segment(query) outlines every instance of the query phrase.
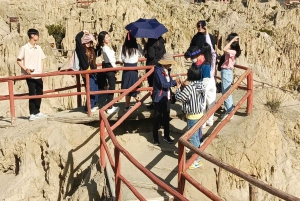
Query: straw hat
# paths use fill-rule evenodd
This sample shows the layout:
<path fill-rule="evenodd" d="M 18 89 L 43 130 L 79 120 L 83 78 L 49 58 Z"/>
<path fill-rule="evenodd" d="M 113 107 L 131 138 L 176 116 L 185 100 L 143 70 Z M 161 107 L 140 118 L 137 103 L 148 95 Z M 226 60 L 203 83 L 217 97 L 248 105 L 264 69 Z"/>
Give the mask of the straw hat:
<path fill-rule="evenodd" d="M 173 55 L 169 53 L 165 53 L 163 57 L 161 58 L 162 59 L 157 62 L 162 65 L 176 64 L 176 62 L 173 57 Z"/>

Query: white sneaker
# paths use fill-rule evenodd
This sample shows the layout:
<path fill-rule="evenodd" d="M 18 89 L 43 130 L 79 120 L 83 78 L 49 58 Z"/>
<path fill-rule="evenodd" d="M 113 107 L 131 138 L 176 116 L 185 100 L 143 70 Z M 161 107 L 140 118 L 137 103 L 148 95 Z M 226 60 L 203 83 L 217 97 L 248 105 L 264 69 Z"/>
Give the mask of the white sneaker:
<path fill-rule="evenodd" d="M 206 124 L 205 122 L 202 126 L 202 129 L 205 129 L 206 128 Z"/>
<path fill-rule="evenodd" d="M 99 108 L 96 106 L 92 108 L 91 111 L 92 113 L 97 111 Z"/>
<path fill-rule="evenodd" d="M 37 117 L 33 114 L 31 114 L 29 118 L 29 121 L 34 121 L 36 118 Z"/>
<path fill-rule="evenodd" d="M 119 107 L 114 107 L 114 105 L 111 109 L 107 109 L 106 113 L 109 114 L 115 113 L 119 111 Z"/>
<path fill-rule="evenodd" d="M 206 122 L 206 125 L 211 127 L 212 125 L 213 127 L 213 123 L 210 122 Z"/>
<path fill-rule="evenodd" d="M 124 112 L 126 112 L 132 108 L 132 106 L 130 106 L 127 110 L 125 106 L 124 108 Z"/>
<path fill-rule="evenodd" d="M 43 118 L 48 116 L 44 114 L 40 112 L 41 113 L 36 114 L 35 117 L 38 118 Z"/>
<path fill-rule="evenodd" d="M 226 119 L 229 114 L 224 114 L 222 117 L 222 121 Z M 233 115 L 230 119 L 231 121 L 233 119 Z"/>
<path fill-rule="evenodd" d="M 190 151 L 190 149 L 186 147 L 185 148 L 186 153 L 189 153 Z"/>

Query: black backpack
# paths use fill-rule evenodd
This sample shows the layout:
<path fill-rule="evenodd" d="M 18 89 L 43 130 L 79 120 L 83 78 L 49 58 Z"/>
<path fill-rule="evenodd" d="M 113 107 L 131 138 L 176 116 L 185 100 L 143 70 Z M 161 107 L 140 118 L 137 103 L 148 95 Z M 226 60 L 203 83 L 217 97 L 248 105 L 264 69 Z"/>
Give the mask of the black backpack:
<path fill-rule="evenodd" d="M 218 69 L 217 67 L 218 71 L 221 71 L 221 67 L 222 65 L 225 61 L 225 54 L 223 54 L 220 58 L 218 64 Z"/>

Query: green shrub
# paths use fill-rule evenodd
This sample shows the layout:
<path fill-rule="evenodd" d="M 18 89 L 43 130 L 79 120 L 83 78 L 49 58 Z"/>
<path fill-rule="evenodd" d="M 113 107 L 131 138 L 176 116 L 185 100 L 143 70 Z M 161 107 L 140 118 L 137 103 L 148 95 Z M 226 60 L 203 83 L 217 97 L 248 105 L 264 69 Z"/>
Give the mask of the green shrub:
<path fill-rule="evenodd" d="M 65 26 L 64 28 L 61 24 L 57 25 L 51 24 L 53 25 L 49 25 L 47 26 L 46 24 L 46 27 L 48 30 L 49 35 L 52 35 L 54 37 L 56 45 L 56 46 L 59 50 L 61 47 L 61 43 L 63 39 L 65 36 Z"/>
<path fill-rule="evenodd" d="M 284 93 L 279 93 L 274 91 L 270 92 L 272 91 L 267 91 L 266 96 L 266 101 L 265 105 L 269 108 L 271 113 L 279 111 L 279 109 L 281 105 L 284 101 L 285 98 Z"/>

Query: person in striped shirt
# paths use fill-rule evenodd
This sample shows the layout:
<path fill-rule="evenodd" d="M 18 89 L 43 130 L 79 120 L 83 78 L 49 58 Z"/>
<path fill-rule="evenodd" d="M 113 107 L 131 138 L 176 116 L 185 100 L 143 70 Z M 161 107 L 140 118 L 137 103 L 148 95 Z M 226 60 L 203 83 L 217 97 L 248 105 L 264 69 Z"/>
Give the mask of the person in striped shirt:
<path fill-rule="evenodd" d="M 179 78 L 176 80 L 177 88 L 175 96 L 176 100 L 182 103 L 182 110 L 186 115 L 187 121 L 187 125 L 188 129 L 195 125 L 198 121 L 203 115 L 203 103 L 205 100 L 205 85 L 200 81 L 201 77 L 201 72 L 197 66 L 192 66 L 187 73 L 187 80 L 183 83 Z M 191 137 L 189 140 L 191 144 L 193 144 L 196 148 L 200 147 L 200 140 L 199 136 L 202 134 L 201 126 Z M 200 157 L 198 157 L 188 169 L 194 169 L 198 168 L 203 165 Z"/>

